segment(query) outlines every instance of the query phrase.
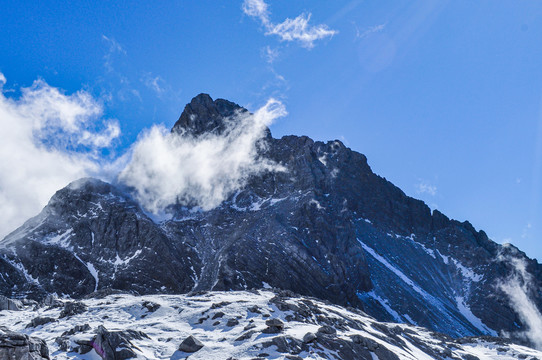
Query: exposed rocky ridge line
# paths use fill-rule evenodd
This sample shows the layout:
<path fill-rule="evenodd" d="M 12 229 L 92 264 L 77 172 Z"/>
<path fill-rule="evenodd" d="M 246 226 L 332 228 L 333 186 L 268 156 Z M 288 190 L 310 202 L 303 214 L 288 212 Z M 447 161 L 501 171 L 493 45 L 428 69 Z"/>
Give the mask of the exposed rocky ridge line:
<path fill-rule="evenodd" d="M 409 197 L 387 180 L 373 173 L 365 156 L 347 148 L 339 141 L 316 142 L 307 137 L 289 136 L 274 140 L 269 133 L 259 155 L 282 165 L 287 171 L 266 173 L 250 178 L 247 186 L 233 194 L 218 208 L 203 212 L 181 206 L 172 207 L 173 218 L 158 224 L 153 222 L 125 192 L 112 185 L 93 179 L 80 180 L 57 192 L 42 212 L 6 238 L 0 251 L 0 293 L 8 296 L 41 298 L 48 293 L 81 297 L 98 290 L 116 289 L 144 294 L 157 293 L 182 293 L 206 290 L 240 290 L 272 286 L 360 308 L 380 320 L 411 323 L 456 336 L 522 332 L 525 326 L 498 285 L 515 272 L 512 265 L 500 258 L 513 257 L 525 262 L 534 282 L 528 298 L 541 309 L 542 266 L 513 247 L 497 245 L 482 231 L 476 231 L 470 223 L 451 220 L 436 210 L 432 212 L 423 202 Z M 202 93 L 188 104 L 172 131 L 197 136 L 209 131 L 221 132 L 228 117 L 245 110 L 226 100 L 214 100 Z"/>
<path fill-rule="evenodd" d="M 0 312 L 0 319 L 12 325 L 13 329 L 43 339 L 56 360 L 93 358 L 112 359 L 179 359 L 183 358 L 213 360 L 283 359 L 346 360 L 380 359 L 385 360 L 436 360 L 542 359 L 542 352 L 496 338 L 478 337 L 453 339 L 448 336 L 410 325 L 379 322 L 357 309 L 348 309 L 312 298 L 301 297 L 286 291 L 242 291 L 238 292 L 205 292 L 195 295 L 111 295 L 104 298 L 83 300 L 86 312 L 66 318 L 59 318 L 62 307 L 48 307 L 37 310 L 26 306 L 22 311 Z M 59 319 L 54 323 L 48 323 L 32 328 L 22 328 L 37 312 L 45 316 Z M 144 304 L 156 304 L 153 312 Z"/>

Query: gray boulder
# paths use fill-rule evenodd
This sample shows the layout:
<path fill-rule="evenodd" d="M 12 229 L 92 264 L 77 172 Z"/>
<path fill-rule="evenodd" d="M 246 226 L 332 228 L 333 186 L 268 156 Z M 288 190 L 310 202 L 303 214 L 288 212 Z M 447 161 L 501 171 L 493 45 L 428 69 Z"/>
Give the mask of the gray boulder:
<path fill-rule="evenodd" d="M 10 331 L 6 327 L 0 326 L 0 359 L 5 360 L 42 360 L 49 359 L 49 352 L 46 344 L 44 340 L 23 334 Z"/>
<path fill-rule="evenodd" d="M 58 317 L 62 318 L 84 313 L 87 309 L 87 307 L 84 303 L 80 302 L 68 302 L 64 304 L 64 308 L 61 312 L 60 316 Z"/>
<path fill-rule="evenodd" d="M 56 319 L 51 317 L 42 317 L 38 316 L 38 317 L 33 318 L 30 323 L 25 327 L 28 328 L 34 328 L 38 326 L 47 324 L 48 323 L 56 321 Z"/>
<path fill-rule="evenodd" d="M 204 345 L 201 341 L 200 341 L 191 335 L 190 335 L 180 344 L 179 349 L 181 351 L 188 353 L 193 353 L 198 351 L 205 346 Z"/>
<path fill-rule="evenodd" d="M 98 354 L 105 360 L 124 360 L 139 356 L 135 351 L 139 349 L 129 340 L 148 338 L 148 336 L 142 332 L 133 330 L 119 331 L 108 331 L 105 327 L 100 325 L 98 328 L 97 333 L 91 344 Z"/>
<path fill-rule="evenodd" d="M 19 300 L 11 299 L 5 296 L 1 295 L 0 296 L 0 311 L 5 310 L 18 311 L 22 309 L 22 304 Z"/>

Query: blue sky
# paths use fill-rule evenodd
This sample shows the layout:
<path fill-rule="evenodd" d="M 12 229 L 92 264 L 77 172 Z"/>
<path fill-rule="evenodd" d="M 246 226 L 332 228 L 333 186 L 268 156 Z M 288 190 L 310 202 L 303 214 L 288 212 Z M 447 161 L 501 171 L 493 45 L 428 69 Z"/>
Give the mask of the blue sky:
<path fill-rule="evenodd" d="M 0 13 L 0 71 L 6 79 L 3 90 L 6 99 L 22 100 L 22 90 L 38 79 L 68 96 L 81 92 L 90 95 L 102 112 L 95 126 L 103 128 L 108 120 L 116 118 L 121 134 L 98 153 L 114 158 L 124 152 L 144 130 L 159 122 L 170 128 L 192 97 L 203 91 L 215 98 L 226 98 L 255 111 L 273 97 L 283 102 L 289 115 L 276 120 L 271 128 L 275 138 L 287 134 L 306 135 L 318 140 L 340 139 L 350 147 L 366 155 L 373 170 L 410 194 L 453 218 L 470 221 L 498 242 L 511 242 L 531 256 L 541 259 L 542 109 L 542 3 L 534 1 L 295 1 L 225 1 L 104 2 L 22 1 L 6 3 Z M 301 29 L 280 27 L 289 19 L 309 22 Z M 246 4 L 267 5 L 267 11 L 249 11 Z M 11 156 L 4 149 L 3 162 Z"/>

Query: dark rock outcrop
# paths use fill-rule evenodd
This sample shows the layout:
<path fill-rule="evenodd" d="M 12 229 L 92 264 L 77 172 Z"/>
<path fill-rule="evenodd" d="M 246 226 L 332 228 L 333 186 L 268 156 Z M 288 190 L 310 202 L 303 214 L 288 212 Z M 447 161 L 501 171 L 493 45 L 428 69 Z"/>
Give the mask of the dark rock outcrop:
<path fill-rule="evenodd" d="M 48 349 L 46 344 L 43 340 L 23 334 L 10 331 L 5 326 L 0 326 L 0 359 L 4 359 L 9 360 L 13 359 L 28 360 L 41 360 L 50 359 Z"/>
<path fill-rule="evenodd" d="M 179 346 L 179 351 L 182 351 L 188 353 L 193 353 L 198 351 L 205 346 L 204 345 L 201 341 L 200 341 L 191 335 L 182 341 L 182 342 Z"/>

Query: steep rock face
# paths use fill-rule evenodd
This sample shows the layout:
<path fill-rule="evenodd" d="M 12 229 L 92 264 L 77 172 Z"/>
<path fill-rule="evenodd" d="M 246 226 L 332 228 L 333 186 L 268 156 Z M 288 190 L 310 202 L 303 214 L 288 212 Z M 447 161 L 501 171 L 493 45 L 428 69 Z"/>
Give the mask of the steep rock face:
<path fill-rule="evenodd" d="M 345 147 L 340 141 L 316 142 L 307 137 L 289 136 L 274 140 L 268 131 L 258 154 L 283 166 L 283 171 L 266 172 L 250 178 L 247 185 L 233 194 L 217 208 L 203 212 L 177 205 L 171 208 L 174 217 L 161 223 L 154 223 L 123 190 L 97 180 L 85 179 L 74 183 L 57 193 L 41 214 L 4 239 L 0 267 L 7 275 L 0 279 L 0 291 L 7 296 L 36 296 L 56 292 L 78 297 L 100 289 L 118 289 L 149 293 L 180 293 L 205 290 L 238 290 L 271 286 L 361 308 L 378 319 L 420 325 L 455 336 L 521 331 L 526 329 L 500 286 L 516 272 L 509 257 L 524 262 L 533 282 L 527 295 L 535 306 L 542 308 L 542 267 L 513 247 L 497 245 L 467 222 L 461 223 L 429 209 L 423 202 L 409 197 L 387 180 L 373 173 L 364 156 Z M 233 103 L 200 94 L 189 103 L 172 131 L 179 134 L 197 136 L 210 132 L 220 135 L 239 112 L 246 114 L 246 110 Z"/>
<path fill-rule="evenodd" d="M 172 242 L 154 222 L 143 213 L 139 207 L 122 192 L 111 185 L 95 179 L 82 179 L 57 192 L 39 215 L 25 223 L 22 228 L 9 235 L 3 242 L 4 248 L 0 250 L 4 260 L 16 267 L 34 286 L 48 293 L 56 293 L 79 297 L 102 288 L 110 288 L 135 291 L 141 293 L 166 292 L 188 292 L 194 284 L 190 276 L 192 264 L 190 260 L 191 250 L 181 244 Z"/>

